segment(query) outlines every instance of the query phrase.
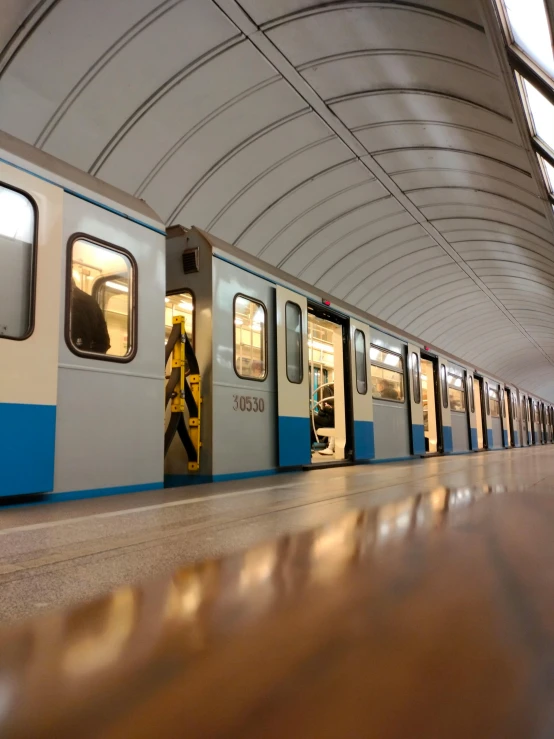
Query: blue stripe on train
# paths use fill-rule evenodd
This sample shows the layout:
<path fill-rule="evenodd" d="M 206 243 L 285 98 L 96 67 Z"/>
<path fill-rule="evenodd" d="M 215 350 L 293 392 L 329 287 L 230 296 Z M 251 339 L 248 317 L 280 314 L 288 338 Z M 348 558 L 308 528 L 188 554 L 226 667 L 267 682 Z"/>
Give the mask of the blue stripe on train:
<path fill-rule="evenodd" d="M 493 449 L 494 447 L 494 440 L 493 433 L 492 429 L 487 429 L 487 433 L 488 449 Z"/>
<path fill-rule="evenodd" d="M 422 455 L 426 453 L 425 443 L 424 426 L 421 424 L 412 424 L 412 439 L 413 455 Z"/>
<path fill-rule="evenodd" d="M 478 436 L 477 429 L 475 428 L 470 428 L 471 445 L 471 449 L 474 450 L 478 449 Z"/>
<path fill-rule="evenodd" d="M 443 426 L 443 435 L 444 453 L 448 453 L 453 451 L 453 443 L 452 426 Z"/>
<path fill-rule="evenodd" d="M 374 429 L 372 421 L 354 421 L 354 451 L 356 460 L 366 460 L 373 459 L 375 455 L 374 436 Z"/>
<path fill-rule="evenodd" d="M 279 416 L 278 421 L 279 467 L 297 467 L 310 464 L 311 460 L 310 433 L 310 421 L 308 417 L 299 417 Z"/>
<path fill-rule="evenodd" d="M 0 497 L 51 492 L 54 484 L 54 464 L 56 417 L 56 406 L 46 405 L 0 403 Z"/>

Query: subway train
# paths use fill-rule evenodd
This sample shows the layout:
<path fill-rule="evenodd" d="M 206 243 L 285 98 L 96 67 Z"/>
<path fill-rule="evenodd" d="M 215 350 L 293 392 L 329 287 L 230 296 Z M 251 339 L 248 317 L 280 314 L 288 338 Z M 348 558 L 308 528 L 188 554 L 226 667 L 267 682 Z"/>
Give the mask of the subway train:
<path fill-rule="evenodd" d="M 104 495 L 272 474 L 285 470 L 414 459 L 431 455 L 458 454 L 550 443 L 554 440 L 553 404 L 339 301 L 197 228 L 169 227 L 143 202 L 8 135 L 0 136 L 0 497 L 39 495 L 55 500 Z"/>

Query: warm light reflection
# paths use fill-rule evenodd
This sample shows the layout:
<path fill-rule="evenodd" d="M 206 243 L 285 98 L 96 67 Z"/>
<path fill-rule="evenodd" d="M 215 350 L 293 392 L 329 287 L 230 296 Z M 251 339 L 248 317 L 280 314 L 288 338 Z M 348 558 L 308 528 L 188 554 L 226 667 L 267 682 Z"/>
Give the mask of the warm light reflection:
<path fill-rule="evenodd" d="M 81 676 L 90 672 L 105 668 L 117 660 L 124 645 L 132 632 L 135 625 L 135 591 L 131 588 L 123 588 L 114 592 L 110 599 L 105 620 L 105 626 L 100 630 L 77 632 L 74 639 L 70 639 L 63 660 L 63 670 L 72 677 Z"/>
<path fill-rule="evenodd" d="M 507 16 L 515 43 L 526 55 L 534 61 L 552 77 L 554 77 L 554 58 L 550 30 L 544 0 L 504 0 Z"/>

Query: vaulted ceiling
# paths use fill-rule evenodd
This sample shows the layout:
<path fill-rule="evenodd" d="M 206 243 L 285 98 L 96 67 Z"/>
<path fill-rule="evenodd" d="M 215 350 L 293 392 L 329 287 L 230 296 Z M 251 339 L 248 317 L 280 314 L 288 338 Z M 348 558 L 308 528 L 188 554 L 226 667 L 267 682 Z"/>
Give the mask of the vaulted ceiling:
<path fill-rule="evenodd" d="M 147 201 L 166 222 L 198 226 L 360 308 L 534 392 L 554 400 L 554 240 L 551 217 L 529 153 L 490 33 L 490 10 L 479 0 L 368 0 L 362 1 L 262 0 L 3 0 L 0 26 L 0 128 Z"/>

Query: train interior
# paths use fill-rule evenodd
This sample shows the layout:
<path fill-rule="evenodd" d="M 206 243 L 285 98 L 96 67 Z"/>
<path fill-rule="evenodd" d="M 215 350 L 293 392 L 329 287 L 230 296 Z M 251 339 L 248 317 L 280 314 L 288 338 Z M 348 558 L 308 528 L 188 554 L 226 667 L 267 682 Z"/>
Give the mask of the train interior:
<path fill-rule="evenodd" d="M 347 427 L 345 395 L 346 354 L 344 350 L 346 338 L 346 326 L 330 313 L 310 305 L 308 312 L 308 338 L 309 378 L 312 464 L 318 464 L 331 461 L 344 461 L 346 457 Z"/>
<path fill-rule="evenodd" d="M 483 393 L 482 387 L 483 383 L 482 378 L 474 377 L 473 380 L 473 390 L 476 416 L 477 420 L 476 427 L 477 425 L 477 447 L 480 451 L 485 448 L 484 421 L 482 401 Z"/>
<path fill-rule="evenodd" d="M 440 453 L 441 449 L 440 438 L 440 410 L 438 400 L 438 371 L 436 358 L 421 356 L 421 383 L 423 410 L 425 445 L 425 450 L 427 454 L 431 454 Z"/>

